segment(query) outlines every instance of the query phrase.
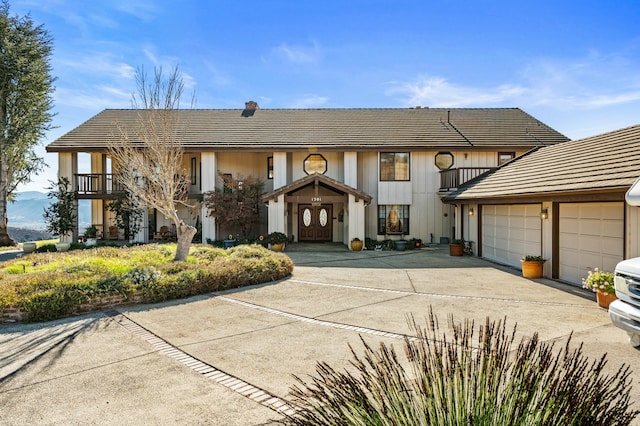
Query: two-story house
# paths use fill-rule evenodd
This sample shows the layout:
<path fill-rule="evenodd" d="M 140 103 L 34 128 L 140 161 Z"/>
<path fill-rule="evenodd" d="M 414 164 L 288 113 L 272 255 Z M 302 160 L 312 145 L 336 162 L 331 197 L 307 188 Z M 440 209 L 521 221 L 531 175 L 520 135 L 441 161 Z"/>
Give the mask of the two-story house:
<path fill-rule="evenodd" d="M 221 186 L 219 174 L 230 174 L 234 177 L 253 176 L 265 181 L 263 221 L 258 233 L 282 231 L 295 241 L 329 241 L 346 243 L 355 237 L 376 239 L 395 238 L 420 238 L 425 242 L 437 242 L 455 236 L 455 207 L 441 202 L 441 198 L 465 182 L 536 147 L 564 142 L 569 139 L 518 108 L 472 109 L 419 108 L 341 109 L 259 109 L 255 102 L 248 102 L 243 109 L 180 110 L 189 130 L 185 137 L 183 166 L 190 178 L 190 198 L 195 202 L 205 192 Z M 118 192 L 118 184 L 112 180 L 114 167 L 108 155 L 109 140 L 115 132 L 115 122 L 134 123 L 136 110 L 108 110 L 103 111 L 47 146 L 47 151 L 58 153 L 60 175 L 70 180 L 79 202 L 91 202 L 92 223 L 99 225 L 104 235 L 114 220 L 104 202 Z M 222 239 L 229 231 L 218 227 L 204 207 L 183 211 L 186 223 L 201 223 L 203 239 Z M 136 240 L 149 241 L 160 227 L 170 225 L 150 209 L 145 215 L 143 228 Z M 78 163 L 84 157 L 91 165 L 90 173 L 78 173 Z"/>

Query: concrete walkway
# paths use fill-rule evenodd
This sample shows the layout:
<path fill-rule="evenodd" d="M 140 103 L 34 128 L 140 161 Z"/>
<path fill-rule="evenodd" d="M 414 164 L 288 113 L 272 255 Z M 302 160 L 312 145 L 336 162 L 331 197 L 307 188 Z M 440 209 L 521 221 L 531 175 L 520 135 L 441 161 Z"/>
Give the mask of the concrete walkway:
<path fill-rule="evenodd" d="M 611 370 L 623 363 L 637 365 L 638 351 L 628 344 L 625 333 L 611 326 L 607 312 L 597 307 L 592 293 L 548 280 L 526 280 L 517 271 L 472 257 L 452 258 L 444 247 L 402 252 L 352 252 L 342 249 L 319 251 L 293 250 L 288 253 L 297 265 L 292 276 L 280 282 L 160 304 L 135 306 L 42 324 L 0 326 L 0 403 L 2 424 L 184 424 L 251 425 L 270 424 L 288 410 L 288 393 L 296 375 L 305 378 L 314 371 L 317 360 L 327 361 L 335 367 L 347 366 L 350 356 L 348 345 L 361 349 L 360 336 L 374 345 L 381 341 L 401 348 L 403 335 L 409 332 L 405 316 L 412 314 L 421 319 L 430 305 L 443 323 L 450 312 L 459 320 L 467 317 L 481 322 L 488 316 L 497 320 L 506 317 L 509 325 L 517 324 L 519 337 L 537 332 L 544 341 L 564 340 L 573 331 L 574 343 L 584 342 L 584 351 L 597 357 L 607 352 Z M 640 370 L 634 373 L 633 399 L 640 399 Z"/>

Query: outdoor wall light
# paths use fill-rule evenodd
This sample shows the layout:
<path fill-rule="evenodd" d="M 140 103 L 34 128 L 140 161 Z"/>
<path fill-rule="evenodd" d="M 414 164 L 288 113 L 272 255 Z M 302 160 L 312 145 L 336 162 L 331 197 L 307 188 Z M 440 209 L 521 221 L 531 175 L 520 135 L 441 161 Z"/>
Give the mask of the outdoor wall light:
<path fill-rule="evenodd" d="M 470 216 L 474 216 L 475 213 L 474 208 L 469 208 L 468 215 Z"/>
<path fill-rule="evenodd" d="M 548 210 L 549 209 L 545 208 L 541 210 L 540 216 L 542 220 L 548 219 Z"/>

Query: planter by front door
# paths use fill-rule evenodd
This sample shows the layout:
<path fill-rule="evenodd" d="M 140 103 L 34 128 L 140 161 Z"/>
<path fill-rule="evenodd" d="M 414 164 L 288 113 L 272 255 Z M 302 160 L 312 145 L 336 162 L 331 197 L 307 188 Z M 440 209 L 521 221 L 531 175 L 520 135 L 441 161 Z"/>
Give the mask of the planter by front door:
<path fill-rule="evenodd" d="M 352 251 L 361 251 L 363 247 L 363 241 L 351 241 L 351 247 Z"/>
<path fill-rule="evenodd" d="M 284 249 L 285 243 L 274 243 L 272 244 L 271 245 L 271 250 L 277 252 L 282 252 Z"/>
<path fill-rule="evenodd" d="M 543 263 L 536 261 L 521 261 L 522 269 L 522 276 L 525 278 L 542 278 L 543 274 Z"/>

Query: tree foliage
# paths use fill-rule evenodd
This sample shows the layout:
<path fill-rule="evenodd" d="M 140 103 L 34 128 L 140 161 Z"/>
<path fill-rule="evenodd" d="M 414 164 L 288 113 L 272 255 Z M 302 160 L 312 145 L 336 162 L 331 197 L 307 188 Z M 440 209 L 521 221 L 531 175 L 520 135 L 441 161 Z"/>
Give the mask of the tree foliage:
<path fill-rule="evenodd" d="M 116 198 L 108 201 L 107 205 L 107 209 L 115 214 L 116 226 L 124 231 L 125 240 L 132 238 L 138 233 L 142 225 L 142 221 L 144 212 L 142 208 L 138 205 L 137 199 L 126 192 L 124 192 L 119 194 Z"/>
<path fill-rule="evenodd" d="M 70 189 L 70 183 L 67 178 L 62 177 L 56 182 L 51 181 L 51 186 L 47 188 L 49 190 L 48 194 L 48 198 L 55 200 L 49 207 L 45 209 L 43 215 L 46 225 L 46 230 L 61 237 L 73 229 L 76 217 L 75 210 L 75 195 Z"/>
<path fill-rule="evenodd" d="M 6 204 L 12 197 L 16 187 L 20 184 L 29 182 L 32 174 L 42 171 L 45 164 L 34 150 L 47 131 L 51 128 L 53 102 L 52 97 L 54 79 L 51 75 L 50 59 L 53 47 L 52 39 L 44 27 L 35 25 L 29 15 L 23 17 L 11 16 L 8 2 L 4 0 L 0 8 L 0 244 L 8 240 Z"/>
<path fill-rule="evenodd" d="M 260 217 L 259 200 L 264 188 L 264 182 L 258 178 L 252 176 L 233 178 L 232 175 L 219 173 L 223 186 L 212 191 L 204 193 L 204 202 L 210 217 L 215 218 L 217 224 L 228 232 L 234 234 L 238 232 L 245 238 L 249 235 L 253 228 L 260 223 Z"/>
<path fill-rule="evenodd" d="M 116 123 L 117 133 L 110 143 L 109 152 L 113 160 L 114 174 L 125 190 L 139 201 L 140 205 L 155 209 L 176 224 L 178 244 L 175 259 L 183 261 L 186 259 L 196 228 L 185 223 L 178 213 L 179 206 L 193 207 L 188 202 L 188 183 L 182 161 L 184 153 L 183 142 L 188 126 L 180 112 L 180 103 L 184 86 L 181 74 L 176 66 L 165 79 L 161 66 L 154 70 L 154 76 L 150 81 L 143 68 L 139 68 L 136 74 L 137 94 L 133 94 L 133 107 L 138 113 L 134 124 Z"/>

